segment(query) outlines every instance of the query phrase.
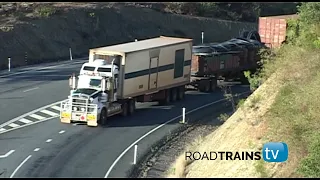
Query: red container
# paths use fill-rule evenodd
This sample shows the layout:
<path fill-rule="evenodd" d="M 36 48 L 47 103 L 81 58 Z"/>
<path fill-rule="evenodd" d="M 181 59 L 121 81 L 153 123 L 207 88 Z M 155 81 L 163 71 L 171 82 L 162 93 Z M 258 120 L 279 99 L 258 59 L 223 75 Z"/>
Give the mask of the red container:
<path fill-rule="evenodd" d="M 259 34 L 261 38 L 261 41 L 266 44 L 267 47 L 273 48 L 280 47 L 283 42 L 284 42 L 286 38 L 287 22 L 288 19 L 294 19 L 298 18 L 298 14 L 295 14 L 291 15 L 284 15 L 278 16 L 260 17 L 259 20 Z"/>

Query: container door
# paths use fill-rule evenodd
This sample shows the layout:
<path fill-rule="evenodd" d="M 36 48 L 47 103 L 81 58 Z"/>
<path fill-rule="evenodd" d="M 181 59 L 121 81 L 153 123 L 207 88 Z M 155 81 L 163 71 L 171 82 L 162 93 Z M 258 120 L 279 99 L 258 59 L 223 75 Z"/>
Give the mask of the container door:
<path fill-rule="evenodd" d="M 158 62 L 159 58 L 157 57 L 155 57 L 150 59 L 149 72 L 149 79 L 148 90 L 157 88 L 158 71 Z"/>

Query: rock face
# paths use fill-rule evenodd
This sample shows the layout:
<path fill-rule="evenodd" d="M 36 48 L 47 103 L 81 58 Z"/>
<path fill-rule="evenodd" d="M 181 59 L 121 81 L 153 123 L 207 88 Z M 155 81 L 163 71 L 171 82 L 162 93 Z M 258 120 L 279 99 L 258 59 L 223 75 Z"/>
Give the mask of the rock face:
<path fill-rule="evenodd" d="M 75 3 L 71 6 L 66 3 L 60 3 L 57 5 L 49 5 L 49 9 L 36 10 L 36 5 L 5 6 L 1 5 L 0 18 L 0 68 L 4 70 L 7 66 L 7 58 L 11 57 L 13 67 L 44 62 L 64 60 L 69 58 L 69 48 L 72 48 L 73 57 L 86 56 L 90 48 L 115 44 L 155 37 L 162 35 L 169 36 L 193 38 L 194 44 L 201 43 L 201 32 L 204 31 L 204 38 L 205 42 L 223 41 L 233 37 L 238 36 L 240 31 L 245 29 L 250 30 L 257 28 L 257 24 L 227 21 L 187 16 L 164 13 L 148 8 L 135 7 L 122 5 L 106 5 L 94 3 L 84 5 L 79 3 Z M 10 13 L 15 12 L 14 15 L 8 15 L 10 10 Z"/>

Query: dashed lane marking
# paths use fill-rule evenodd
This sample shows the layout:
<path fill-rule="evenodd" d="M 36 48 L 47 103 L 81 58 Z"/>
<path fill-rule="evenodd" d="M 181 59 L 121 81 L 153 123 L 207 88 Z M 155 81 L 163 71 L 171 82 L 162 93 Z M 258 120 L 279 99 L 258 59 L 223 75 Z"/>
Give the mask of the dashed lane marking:
<path fill-rule="evenodd" d="M 32 122 L 34 121 L 31 121 L 25 118 L 20 119 L 19 121 L 24 123 L 27 124 Z"/>
<path fill-rule="evenodd" d="M 40 120 L 42 120 L 46 118 L 36 114 L 31 114 L 33 115 L 29 115 L 30 117 Z"/>
<path fill-rule="evenodd" d="M 45 109 L 41 111 L 39 112 L 41 112 L 48 115 L 53 116 L 57 116 L 60 115 L 51 111 L 49 111 Z"/>
<path fill-rule="evenodd" d="M 60 111 L 60 107 L 58 106 L 52 106 L 51 108 L 56 110 L 59 111 Z"/>
<path fill-rule="evenodd" d="M 60 103 L 61 101 L 54 103 L 38 109 L 13 119 L 5 123 L 0 125 L 0 134 L 8 132 L 17 129 L 34 124 L 42 122 L 59 117 L 60 113 Z"/>
<path fill-rule="evenodd" d="M 49 139 L 45 141 L 48 143 L 52 141 L 52 140 L 53 139 Z"/>
<path fill-rule="evenodd" d="M 13 128 L 21 126 L 19 125 L 14 123 L 10 123 L 12 124 L 7 125 Z"/>

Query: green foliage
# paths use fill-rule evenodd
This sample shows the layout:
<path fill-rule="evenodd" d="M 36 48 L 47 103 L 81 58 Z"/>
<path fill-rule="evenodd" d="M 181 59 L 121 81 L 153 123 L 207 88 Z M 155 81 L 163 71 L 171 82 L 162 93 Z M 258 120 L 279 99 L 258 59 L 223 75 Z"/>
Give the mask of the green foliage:
<path fill-rule="evenodd" d="M 228 114 L 224 113 L 225 114 L 220 114 L 218 118 L 218 121 L 219 119 L 222 123 L 223 122 L 227 121 L 230 116 Z"/>
<path fill-rule="evenodd" d="M 244 105 L 245 101 L 245 99 L 241 99 L 238 101 L 237 108 L 238 109 Z"/>
<path fill-rule="evenodd" d="M 35 15 L 39 17 L 48 17 L 56 13 L 56 11 L 53 7 L 49 6 L 39 6 L 41 7 L 37 7 L 34 11 Z"/>
<path fill-rule="evenodd" d="M 302 174 L 304 177 L 315 178 L 320 177 L 320 142 L 319 144 L 320 138 L 320 134 L 318 133 L 313 137 L 312 142 L 308 149 L 309 152 L 309 156 L 308 156 L 300 162 L 302 163 L 298 169 L 298 173 Z"/>
<path fill-rule="evenodd" d="M 251 72 L 250 71 L 246 71 L 245 70 L 244 75 L 248 80 L 250 84 L 250 90 L 253 91 L 259 87 L 261 83 L 261 76 L 260 78 L 259 74 L 251 74 Z"/>

